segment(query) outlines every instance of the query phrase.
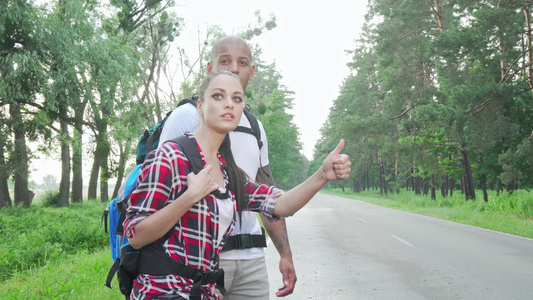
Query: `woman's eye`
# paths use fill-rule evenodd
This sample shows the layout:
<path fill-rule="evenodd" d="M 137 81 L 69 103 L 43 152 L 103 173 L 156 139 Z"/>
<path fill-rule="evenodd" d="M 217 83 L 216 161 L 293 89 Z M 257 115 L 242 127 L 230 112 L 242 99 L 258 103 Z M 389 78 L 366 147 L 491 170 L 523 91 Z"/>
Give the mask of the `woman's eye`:
<path fill-rule="evenodd" d="M 237 96 L 235 96 L 234 98 L 233 96 L 233 101 L 238 102 L 242 102 L 243 101 L 241 97 Z"/>
<path fill-rule="evenodd" d="M 214 93 L 212 97 L 217 100 L 223 99 L 223 95 L 220 93 L 216 93 L 215 95 Z"/>

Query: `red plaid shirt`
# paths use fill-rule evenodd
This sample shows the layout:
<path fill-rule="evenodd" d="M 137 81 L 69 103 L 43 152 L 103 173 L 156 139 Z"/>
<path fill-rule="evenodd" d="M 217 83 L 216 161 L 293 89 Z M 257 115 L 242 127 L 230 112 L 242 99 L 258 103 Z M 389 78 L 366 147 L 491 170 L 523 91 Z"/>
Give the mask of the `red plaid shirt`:
<path fill-rule="evenodd" d="M 126 238 L 133 237 L 135 226 L 145 218 L 176 199 L 181 191 L 187 186 L 186 176 L 191 170 L 190 164 L 184 155 L 179 145 L 173 142 L 168 142 L 149 154 L 139 174 L 138 185 L 130 197 L 128 212 L 124 224 Z M 178 262 L 205 271 L 210 271 L 214 270 L 219 260 L 219 255 L 228 235 L 234 228 L 235 218 L 232 222 L 221 243 L 216 239 L 220 233 L 217 200 L 213 194 L 208 194 L 205 198 L 198 202 L 175 224 L 174 229 L 169 239 L 163 242 L 163 247 L 168 255 Z M 192 285 L 192 280 L 177 275 L 153 276 L 146 274 L 140 274 L 135 281 L 130 299 L 150 299 L 153 295 L 170 294 L 177 294 L 188 298 Z M 276 198 L 282 194 L 281 190 L 264 185 L 249 183 L 246 188 L 249 195 L 249 210 L 261 212 L 270 219 L 276 219 L 273 214 Z M 220 299 L 215 293 L 215 285 L 206 285 L 201 288 L 204 299 Z M 227 174 L 224 169 L 225 162 L 219 153 L 218 157 L 224 176 L 224 181 L 227 187 L 228 181 Z M 236 204 L 234 194 L 230 191 L 230 197 L 236 212 Z M 203 158 L 205 166 L 205 160 L 201 150 L 198 146 Z"/>

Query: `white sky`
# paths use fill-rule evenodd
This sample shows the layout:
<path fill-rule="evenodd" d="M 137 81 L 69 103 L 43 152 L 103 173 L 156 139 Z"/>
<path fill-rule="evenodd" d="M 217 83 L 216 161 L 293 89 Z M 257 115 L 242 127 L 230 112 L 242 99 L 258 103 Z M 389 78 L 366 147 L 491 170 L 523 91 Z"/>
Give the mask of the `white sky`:
<path fill-rule="evenodd" d="M 283 77 L 282 82 L 288 89 L 294 92 L 294 120 L 299 129 L 304 155 L 311 160 L 315 143 L 320 137 L 320 129 L 327 117 L 333 100 L 337 98 L 340 85 L 350 72 L 346 64 L 352 59 L 344 52 L 355 47 L 354 41 L 359 37 L 368 0 L 337 0 L 309 2 L 305 1 L 275 0 L 225 0 L 176 0 L 176 12 L 186 20 L 185 32 L 181 33 L 179 40 L 190 39 L 191 45 L 197 45 L 198 30 L 202 38 L 208 26 L 219 25 L 228 33 L 234 33 L 257 21 L 253 13 L 258 9 L 265 20 L 272 13 L 276 16 L 277 26 L 274 30 L 264 32 L 261 38 L 256 40 L 263 50 L 262 59 L 268 63 L 275 61 L 277 69 Z M 47 162 L 40 160 L 33 163 L 32 179 L 42 183 L 42 178 L 53 170 L 59 170 L 58 162 Z M 83 170 L 87 173 L 90 166 L 86 165 Z M 60 174 L 54 174 L 59 180 Z"/>
<path fill-rule="evenodd" d="M 311 160 L 315 143 L 320 137 L 320 129 L 327 117 L 333 100 L 337 98 L 343 79 L 350 73 L 346 64 L 352 59 L 344 51 L 353 48 L 362 28 L 368 0 L 341 0 L 317 1 L 312 4 L 306 1 L 274 0 L 259 1 L 247 0 L 225 1 L 201 0 L 178 0 L 175 2 L 183 4 L 177 10 L 187 21 L 187 30 L 194 39 L 198 31 L 205 32 L 206 26 L 214 24 L 221 25 L 226 32 L 231 33 L 245 27 L 249 24 L 255 24 L 254 12 L 259 9 L 265 20 L 272 12 L 277 18 L 277 28 L 264 33 L 262 38 L 258 39 L 263 51 L 262 59 L 268 62 L 276 61 L 277 68 L 283 77 L 282 82 L 290 90 L 295 92 L 294 120 L 300 131 L 304 154 Z"/>

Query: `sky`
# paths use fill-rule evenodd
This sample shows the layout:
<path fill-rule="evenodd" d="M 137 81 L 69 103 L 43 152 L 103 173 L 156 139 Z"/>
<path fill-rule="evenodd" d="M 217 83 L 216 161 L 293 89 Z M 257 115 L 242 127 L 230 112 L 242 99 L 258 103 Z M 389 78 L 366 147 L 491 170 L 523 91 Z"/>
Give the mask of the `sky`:
<path fill-rule="evenodd" d="M 236 33 L 251 24 L 256 24 L 255 11 L 260 10 L 263 18 L 267 19 L 271 13 L 276 16 L 277 27 L 270 31 L 266 31 L 254 41 L 260 44 L 263 52 L 261 57 L 266 63 L 276 62 L 277 69 L 283 77 L 281 83 L 294 93 L 294 123 L 298 126 L 304 155 L 312 160 L 314 145 L 320 137 L 320 129 L 326 120 L 332 103 L 337 97 L 343 81 L 350 73 L 346 65 L 352 58 L 344 51 L 353 49 L 360 34 L 366 12 L 367 0 L 334 0 L 315 2 L 311 5 L 309 2 L 284 0 L 225 0 L 175 0 L 177 6 L 172 10 L 185 19 L 186 27 L 178 39 L 194 46 L 198 44 L 198 35 L 204 36 L 207 28 L 212 25 L 220 25 L 227 34 Z M 37 160 L 33 164 L 32 179 L 36 182 L 42 182 L 42 178 L 52 170 L 60 170 L 56 161 Z M 83 170 L 88 172 L 90 166 L 86 165 Z M 54 174 L 59 181 L 60 175 Z"/>
<path fill-rule="evenodd" d="M 340 86 L 350 72 L 346 65 L 352 58 L 344 51 L 355 48 L 355 40 L 359 38 L 368 0 L 335 0 L 315 2 L 312 6 L 307 2 L 280 0 L 257 1 L 251 0 L 224 1 L 192 0 L 175 0 L 179 6 L 176 10 L 180 15 L 186 18 L 186 31 L 182 35 L 197 40 L 198 30 L 204 32 L 208 25 L 220 25 L 228 33 L 236 32 L 250 24 L 256 24 L 254 13 L 258 9 L 265 20 L 271 13 L 276 16 L 277 27 L 270 31 L 265 31 L 261 37 L 256 40 L 262 48 L 262 59 L 268 62 L 276 62 L 277 69 L 283 77 L 282 84 L 295 93 L 294 109 L 295 123 L 299 128 L 304 154 L 308 159 L 312 158 L 314 146 L 320 135 L 319 131 L 327 118 L 333 100 L 338 97 Z"/>

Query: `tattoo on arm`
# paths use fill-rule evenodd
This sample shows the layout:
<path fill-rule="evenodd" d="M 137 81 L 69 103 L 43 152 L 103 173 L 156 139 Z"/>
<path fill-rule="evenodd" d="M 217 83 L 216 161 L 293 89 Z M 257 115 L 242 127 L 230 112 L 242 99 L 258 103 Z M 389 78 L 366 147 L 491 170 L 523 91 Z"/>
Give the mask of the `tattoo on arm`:
<path fill-rule="evenodd" d="M 288 235 L 285 218 L 282 218 L 277 222 L 272 223 L 266 219 L 262 214 L 261 216 L 263 225 L 280 255 L 292 255 L 288 238 Z M 261 169 L 259 169 L 256 178 L 257 183 L 265 184 L 269 186 L 274 186 L 275 184 L 270 167 L 268 164 Z"/>

